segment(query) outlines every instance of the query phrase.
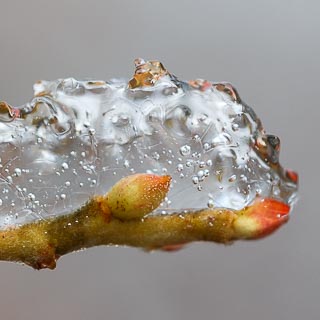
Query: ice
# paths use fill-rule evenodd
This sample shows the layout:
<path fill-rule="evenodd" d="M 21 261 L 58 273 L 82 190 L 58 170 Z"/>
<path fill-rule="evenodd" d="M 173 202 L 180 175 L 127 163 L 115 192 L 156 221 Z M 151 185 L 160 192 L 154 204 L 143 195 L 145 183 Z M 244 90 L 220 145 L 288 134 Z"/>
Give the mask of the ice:
<path fill-rule="evenodd" d="M 15 225 L 74 212 L 94 195 L 103 194 L 122 177 L 135 173 L 168 174 L 172 176 L 172 186 L 167 198 L 153 214 L 180 212 L 201 208 L 225 207 L 239 209 L 251 204 L 257 196 L 273 198 L 292 205 L 297 193 L 297 177 L 294 172 L 283 169 L 279 162 L 280 141 L 278 137 L 266 134 L 254 111 L 242 101 L 233 86 L 227 83 L 212 83 L 205 80 L 181 81 L 171 74 L 157 61 L 146 62 L 141 59 L 136 61 L 136 73 L 129 82 L 121 80 L 103 81 L 81 81 L 71 78 L 52 81 L 41 81 L 34 85 L 35 96 L 29 103 L 17 108 L 12 107 L 4 102 L 0 103 L 0 227 Z"/>

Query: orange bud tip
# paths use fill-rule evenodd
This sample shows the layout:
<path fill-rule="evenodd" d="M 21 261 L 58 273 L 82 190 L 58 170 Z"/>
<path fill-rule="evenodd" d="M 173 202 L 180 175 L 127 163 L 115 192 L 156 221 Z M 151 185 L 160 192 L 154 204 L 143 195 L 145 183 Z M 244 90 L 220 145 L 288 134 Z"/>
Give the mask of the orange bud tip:
<path fill-rule="evenodd" d="M 260 238 L 272 233 L 288 220 L 289 216 L 290 206 L 284 203 L 271 198 L 265 198 L 263 199 L 258 199 L 252 206 L 248 208 L 249 214 L 247 214 L 256 221 L 257 225 L 256 235 L 255 238 Z"/>
<path fill-rule="evenodd" d="M 238 217 L 234 223 L 234 227 L 237 238 L 254 239 L 261 238 L 270 234 L 277 229 L 288 220 L 289 216 L 290 206 L 284 203 L 271 198 L 258 198 L 252 205 L 245 208 L 240 212 Z"/>
<path fill-rule="evenodd" d="M 298 173 L 292 170 L 287 169 L 285 172 L 286 177 L 290 180 L 295 183 L 298 183 Z"/>

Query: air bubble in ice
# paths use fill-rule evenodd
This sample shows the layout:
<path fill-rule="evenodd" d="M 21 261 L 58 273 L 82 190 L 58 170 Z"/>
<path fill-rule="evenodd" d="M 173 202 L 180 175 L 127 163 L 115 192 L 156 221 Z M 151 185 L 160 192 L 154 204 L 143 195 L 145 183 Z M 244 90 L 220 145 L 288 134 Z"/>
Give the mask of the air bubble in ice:
<path fill-rule="evenodd" d="M 65 162 L 63 163 L 62 163 L 61 167 L 65 170 L 67 170 L 69 167 L 67 163 Z"/>
<path fill-rule="evenodd" d="M 130 164 L 131 163 L 127 160 L 125 160 L 123 165 L 124 165 L 125 168 L 129 168 Z"/>
<path fill-rule="evenodd" d="M 192 179 L 193 184 L 198 184 L 199 182 L 199 177 L 197 176 L 193 176 Z"/>
<path fill-rule="evenodd" d="M 160 158 L 160 154 L 157 152 L 153 152 L 152 154 L 152 158 L 155 160 L 159 160 Z"/>
<path fill-rule="evenodd" d="M 192 148 L 188 145 L 184 145 L 180 147 L 180 153 L 183 157 L 184 156 L 190 155 L 191 149 Z"/>
<path fill-rule="evenodd" d="M 207 203 L 207 205 L 209 208 L 213 208 L 214 206 L 214 201 L 211 199 L 209 199 Z"/>
<path fill-rule="evenodd" d="M 35 195 L 33 193 L 29 193 L 28 196 L 29 200 L 34 201 L 35 199 Z"/>
<path fill-rule="evenodd" d="M 20 177 L 22 172 L 20 168 L 15 168 L 14 171 L 15 176 L 19 177 L 19 175 Z"/>
<path fill-rule="evenodd" d="M 183 164 L 179 163 L 177 166 L 177 171 L 179 172 L 183 171 L 183 167 L 184 168 Z"/>

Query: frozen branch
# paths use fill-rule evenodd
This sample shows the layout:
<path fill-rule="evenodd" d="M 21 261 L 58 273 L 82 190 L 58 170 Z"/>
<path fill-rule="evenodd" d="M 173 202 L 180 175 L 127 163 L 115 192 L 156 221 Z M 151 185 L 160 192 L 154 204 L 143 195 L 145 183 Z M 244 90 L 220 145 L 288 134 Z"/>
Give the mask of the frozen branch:
<path fill-rule="evenodd" d="M 211 241 L 219 243 L 227 243 L 239 239 L 257 239 L 270 233 L 287 221 L 290 206 L 272 199 L 259 199 L 251 206 L 238 211 L 225 209 L 208 209 L 188 212 L 183 214 L 149 215 L 147 214 L 159 206 L 168 191 L 171 178 L 167 176 L 162 176 L 143 174 L 137 174 L 122 179 L 104 196 L 96 196 L 75 213 L 36 222 L 32 222 L 18 227 L 6 229 L 0 232 L 0 260 L 22 262 L 36 269 L 41 269 L 45 268 L 54 269 L 58 258 L 68 253 L 81 249 L 101 245 L 125 245 L 144 248 L 149 250 L 158 249 L 170 250 L 193 241 Z"/>

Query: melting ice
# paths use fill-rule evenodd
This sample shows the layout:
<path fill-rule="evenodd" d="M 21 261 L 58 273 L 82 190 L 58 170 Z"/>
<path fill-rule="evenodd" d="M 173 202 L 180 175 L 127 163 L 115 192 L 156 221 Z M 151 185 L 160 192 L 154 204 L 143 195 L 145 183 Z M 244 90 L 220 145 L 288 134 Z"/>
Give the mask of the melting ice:
<path fill-rule="evenodd" d="M 296 196 L 297 176 L 293 171 L 283 169 L 279 163 L 280 140 L 275 136 L 266 134 L 254 111 L 241 100 L 236 90 L 229 83 L 213 83 L 200 79 L 187 82 L 179 80 L 168 72 L 159 62 L 136 60 L 136 74 L 129 82 L 120 80 L 102 81 L 79 81 L 72 78 L 38 82 L 34 86 L 34 98 L 28 103 L 16 109 L 4 102 L 0 103 L 0 227 L 25 223 L 38 219 L 71 213 L 80 207 L 94 195 L 103 194 L 122 177 L 136 173 L 168 174 L 172 176 L 172 186 L 167 198 L 153 214 L 179 212 L 203 208 L 223 207 L 239 209 L 251 204 L 257 196 L 271 197 L 292 205 Z"/>

